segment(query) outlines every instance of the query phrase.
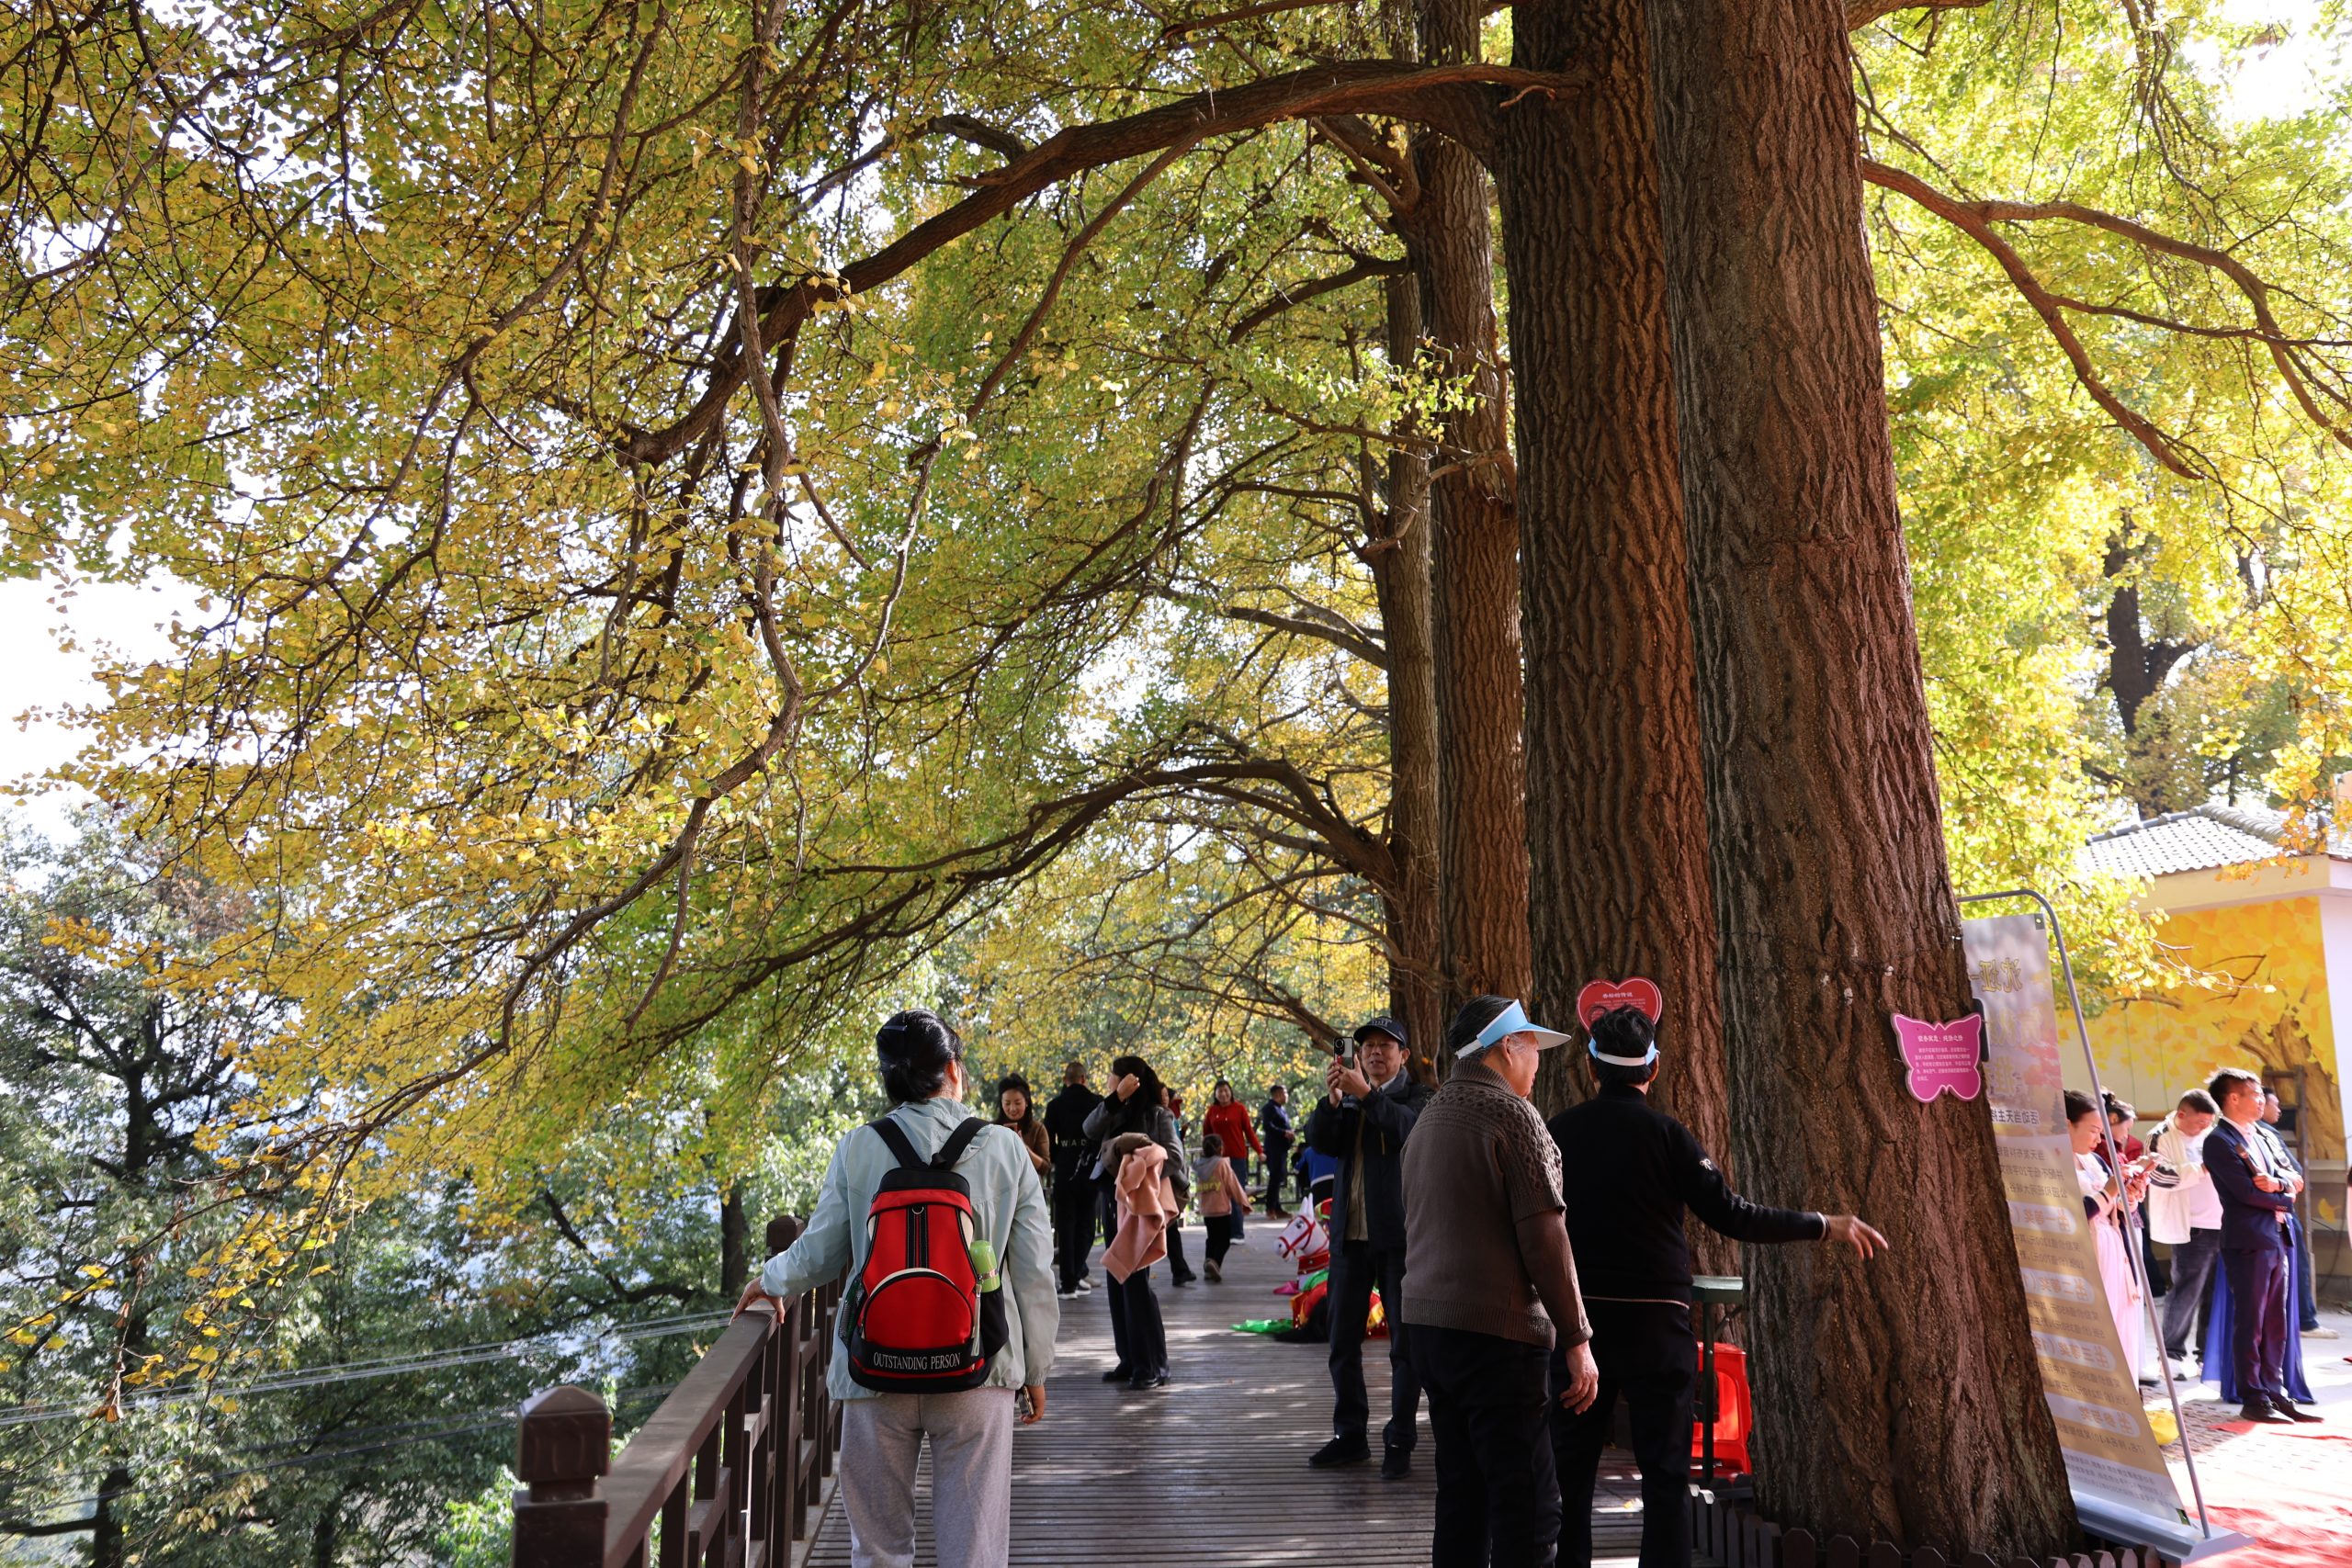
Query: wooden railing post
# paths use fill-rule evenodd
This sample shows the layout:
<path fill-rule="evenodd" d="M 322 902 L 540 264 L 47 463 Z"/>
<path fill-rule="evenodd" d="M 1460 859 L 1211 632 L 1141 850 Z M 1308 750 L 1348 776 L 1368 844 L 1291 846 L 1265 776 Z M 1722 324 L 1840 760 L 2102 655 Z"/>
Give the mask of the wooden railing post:
<path fill-rule="evenodd" d="M 787 1561 L 793 1545 L 808 1529 L 800 1483 L 805 1431 L 799 1390 L 807 1314 L 805 1300 L 787 1303 L 780 1318 L 767 1367 L 770 1428 L 774 1445 L 767 1481 L 763 1527 L 754 1525 L 755 1532 L 773 1543 L 772 1551 L 785 1554 L 771 1561 Z M 786 1250 L 803 1231 L 802 1222 L 787 1213 L 769 1220 L 764 1237 L 769 1258 Z"/>
<path fill-rule="evenodd" d="M 824 1476 L 831 1472 L 839 1419 L 823 1382 L 837 1284 L 786 1301 L 772 1327 L 764 1314 L 732 1324 L 616 1457 L 611 1450 L 611 1414 L 598 1397 L 575 1387 L 551 1388 L 525 1403 L 518 1426 L 516 1472 L 528 1485 L 514 1495 L 512 1563 L 521 1568 L 731 1568 L 755 1559 L 773 1568 L 787 1568 L 814 1531 Z M 785 1250 L 802 1234 L 799 1220 L 781 1215 L 767 1226 L 769 1255 Z"/>
<path fill-rule="evenodd" d="M 607 1472 L 610 1461 L 611 1416 L 601 1398 L 577 1387 L 563 1385 L 535 1394 L 523 1405 L 517 1431 L 516 1475 L 527 1487 L 514 1495 L 512 1561 L 515 1568 L 602 1568 L 608 1504 L 598 1494 L 597 1480 Z"/>

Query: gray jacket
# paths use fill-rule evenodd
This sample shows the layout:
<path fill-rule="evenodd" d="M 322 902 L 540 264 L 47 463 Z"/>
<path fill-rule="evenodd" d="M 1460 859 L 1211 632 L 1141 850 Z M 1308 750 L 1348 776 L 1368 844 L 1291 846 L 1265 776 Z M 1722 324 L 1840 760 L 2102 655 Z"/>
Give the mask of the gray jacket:
<path fill-rule="evenodd" d="M 980 1132 L 955 1169 L 969 1187 L 978 1227 L 995 1247 L 1004 1278 L 1009 1338 L 989 1367 L 986 1386 L 1007 1387 L 1044 1383 L 1054 1359 L 1059 1311 L 1053 1267 L 1051 1224 L 1042 1185 L 1024 1142 L 1009 1127 L 989 1125 Z M 770 1258 L 761 1272 L 762 1289 L 786 1300 L 822 1283 L 853 1277 L 863 1269 L 869 1243 L 866 1215 L 882 1178 L 899 1163 L 877 1134 L 860 1126 L 836 1146 L 808 1227 L 787 1250 Z M 973 1112 L 956 1100 L 943 1098 L 899 1105 L 890 1113 L 917 1153 L 928 1156 Z M 847 1357 L 837 1350 L 831 1359 L 827 1386 L 836 1400 L 869 1399 L 877 1394 L 850 1379 Z"/>

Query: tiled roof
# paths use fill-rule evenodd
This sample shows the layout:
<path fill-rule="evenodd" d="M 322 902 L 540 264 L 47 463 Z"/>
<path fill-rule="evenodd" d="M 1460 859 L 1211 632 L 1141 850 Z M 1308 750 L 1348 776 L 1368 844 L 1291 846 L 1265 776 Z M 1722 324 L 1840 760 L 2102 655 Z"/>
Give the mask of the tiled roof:
<path fill-rule="evenodd" d="M 2086 844 L 2080 859 L 2086 870 L 2125 877 L 2143 878 L 2267 861 L 2281 855 L 2285 814 L 2261 807 L 2235 807 L 2211 803 L 2189 810 L 2166 814 L 2095 836 Z M 2340 835 L 2334 852 L 2346 852 Z"/>

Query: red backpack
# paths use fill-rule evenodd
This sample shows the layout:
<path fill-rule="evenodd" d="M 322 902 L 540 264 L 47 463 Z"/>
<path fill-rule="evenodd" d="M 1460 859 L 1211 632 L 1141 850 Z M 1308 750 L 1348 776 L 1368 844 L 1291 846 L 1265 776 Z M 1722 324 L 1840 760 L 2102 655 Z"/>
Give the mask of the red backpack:
<path fill-rule="evenodd" d="M 991 1359 L 1009 1338 L 1003 1292 L 991 1280 L 984 1290 L 970 1253 L 978 1234 L 968 1186 L 953 1169 L 986 1124 L 975 1117 L 960 1123 L 928 1162 L 917 1154 L 903 1130 L 887 1117 L 870 1124 L 899 1162 L 881 1181 L 867 1215 L 868 1252 L 842 1315 L 851 1377 L 862 1386 L 886 1392 L 939 1393 L 974 1389 L 985 1382 Z"/>

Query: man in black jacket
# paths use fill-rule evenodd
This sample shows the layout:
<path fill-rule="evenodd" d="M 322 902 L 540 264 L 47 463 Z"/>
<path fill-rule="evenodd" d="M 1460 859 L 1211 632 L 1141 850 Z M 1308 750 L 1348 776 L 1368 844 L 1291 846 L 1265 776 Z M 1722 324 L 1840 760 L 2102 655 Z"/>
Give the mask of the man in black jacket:
<path fill-rule="evenodd" d="M 1264 1204 L 1269 1217 L 1284 1217 L 1288 1213 L 1283 1204 L 1284 1190 L 1291 1178 L 1290 1163 L 1296 1134 L 1287 1102 L 1287 1087 L 1279 1083 L 1272 1085 L 1260 1112 L 1258 1124 L 1267 1173 Z"/>
<path fill-rule="evenodd" d="M 1402 1156 L 1406 1137 L 1434 1091 L 1408 1074 L 1406 1028 L 1384 1015 L 1368 1021 L 1355 1032 L 1356 1052 L 1337 1057 L 1326 1073 L 1328 1096 L 1314 1111 L 1305 1134 L 1309 1148 L 1341 1160 L 1330 1203 L 1329 1364 L 1335 1392 L 1334 1437 L 1309 1460 L 1318 1469 L 1368 1460 L 1369 1407 L 1361 1350 L 1373 1291 L 1381 1294 L 1389 1338 L 1392 1414 L 1385 1428 L 1382 1475 L 1392 1480 L 1408 1473 L 1419 1401 L 1419 1383 L 1408 1359 L 1400 1320 L 1406 1250 Z"/>
<path fill-rule="evenodd" d="M 1094 1240 L 1098 1192 L 1091 1173 L 1097 1156 L 1094 1142 L 1084 1135 L 1084 1122 L 1102 1099 L 1089 1088 L 1084 1064 L 1073 1059 L 1065 1065 L 1065 1086 L 1048 1103 L 1042 1117 L 1049 1140 L 1053 1169 L 1052 1213 L 1059 1294 L 1068 1298 L 1091 1288 L 1087 1279 L 1087 1260 Z"/>
<path fill-rule="evenodd" d="M 1659 1062 L 1653 1021 L 1640 1008 L 1622 1007 L 1591 1020 L 1589 1047 L 1600 1088 L 1596 1098 L 1561 1112 L 1548 1125 L 1561 1156 L 1569 1240 L 1593 1335 L 1590 1345 L 1599 1371 L 1598 1398 L 1579 1413 L 1556 1401 L 1550 1416 L 1563 1508 L 1560 1568 L 1587 1568 L 1591 1560 L 1591 1504 L 1600 1457 L 1609 1439 L 1616 1397 L 1624 1393 L 1644 1492 L 1641 1568 L 1689 1568 L 1692 1552 L 1685 1507 L 1698 1355 L 1690 1308 L 1692 1279 L 1684 1229 L 1685 1209 L 1719 1233 L 1747 1243 L 1845 1241 L 1866 1258 L 1886 1245 L 1883 1236 L 1857 1218 L 1762 1207 L 1736 1195 L 1688 1129 L 1646 1101 Z M 1567 1388 L 1566 1367 L 1554 1365 L 1555 1392 Z"/>

